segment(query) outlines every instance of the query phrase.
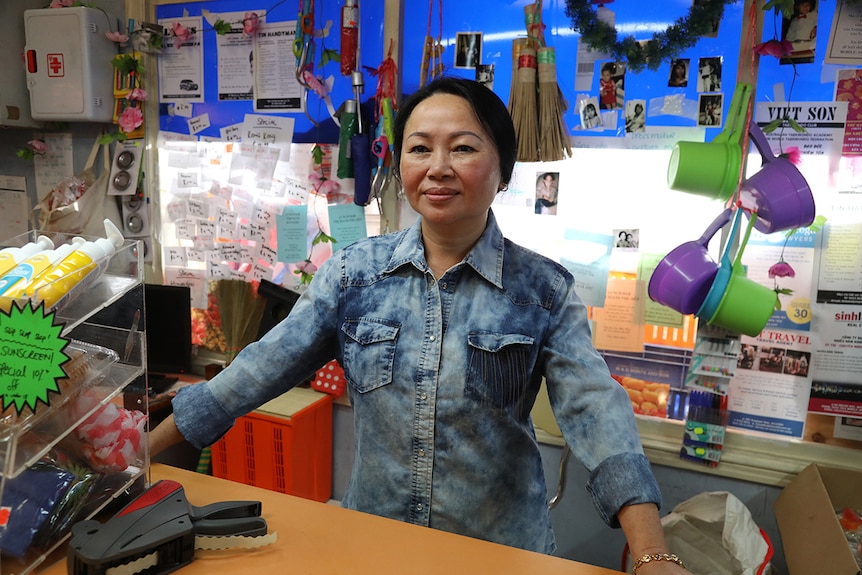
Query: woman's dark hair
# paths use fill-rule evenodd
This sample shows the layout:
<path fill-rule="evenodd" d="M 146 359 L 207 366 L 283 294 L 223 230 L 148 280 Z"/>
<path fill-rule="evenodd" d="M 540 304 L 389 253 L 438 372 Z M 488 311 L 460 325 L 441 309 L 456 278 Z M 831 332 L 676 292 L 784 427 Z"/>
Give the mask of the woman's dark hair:
<path fill-rule="evenodd" d="M 394 122 L 393 167 L 397 170 L 399 166 L 406 124 L 413 111 L 422 102 L 435 94 L 447 94 L 460 97 L 467 101 L 483 128 L 490 136 L 497 149 L 500 165 L 501 180 L 503 184 L 509 184 L 517 157 L 517 139 L 512 121 L 506 106 L 494 92 L 475 80 L 451 77 L 443 77 L 435 80 L 410 95 L 399 106 Z"/>

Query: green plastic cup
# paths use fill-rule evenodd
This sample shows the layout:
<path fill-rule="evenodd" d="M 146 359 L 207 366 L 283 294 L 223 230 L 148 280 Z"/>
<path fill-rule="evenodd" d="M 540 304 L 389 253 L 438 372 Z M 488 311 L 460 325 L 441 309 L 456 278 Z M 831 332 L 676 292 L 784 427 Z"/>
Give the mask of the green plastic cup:
<path fill-rule="evenodd" d="M 742 83 L 737 85 L 729 108 L 724 130 L 710 142 L 692 142 L 682 141 L 676 142 L 673 148 L 668 168 L 667 179 L 669 188 L 725 201 L 733 194 L 739 181 L 742 156 L 740 140 L 746 132 L 746 123 L 747 111 L 751 95 L 751 88 L 749 84 Z"/>
<path fill-rule="evenodd" d="M 761 333 L 769 319 L 774 312 L 777 298 L 777 293 L 772 289 L 756 282 L 747 277 L 744 267 L 741 262 L 741 257 L 756 219 L 756 214 L 752 214 L 743 240 L 737 253 L 729 279 L 723 296 L 715 312 L 707 323 L 753 337 Z"/>

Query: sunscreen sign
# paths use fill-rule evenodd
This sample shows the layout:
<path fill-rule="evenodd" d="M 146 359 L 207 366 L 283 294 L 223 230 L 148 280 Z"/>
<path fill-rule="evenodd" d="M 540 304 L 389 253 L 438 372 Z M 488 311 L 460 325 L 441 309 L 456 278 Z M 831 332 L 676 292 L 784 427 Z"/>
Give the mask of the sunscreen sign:
<path fill-rule="evenodd" d="M 26 406 L 35 411 L 38 400 L 49 405 L 49 392 L 59 393 L 58 380 L 67 377 L 61 365 L 71 359 L 63 352 L 69 341 L 61 337 L 62 325 L 54 325 L 54 312 L 45 315 L 43 305 L 34 308 L 31 303 L 22 308 L 16 304 L 8 311 L 0 311 L 0 396 L 3 410 L 14 405 L 19 416 Z"/>

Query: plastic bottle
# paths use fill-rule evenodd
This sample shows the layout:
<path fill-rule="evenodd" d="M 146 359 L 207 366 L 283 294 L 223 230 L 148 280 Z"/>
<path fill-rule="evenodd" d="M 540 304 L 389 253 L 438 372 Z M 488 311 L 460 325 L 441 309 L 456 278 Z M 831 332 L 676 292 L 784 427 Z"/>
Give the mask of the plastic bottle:
<path fill-rule="evenodd" d="M 30 282 L 35 281 L 44 273 L 71 253 L 80 245 L 86 242 L 85 238 L 75 237 L 71 243 L 62 245 L 52 250 L 44 250 L 35 254 L 24 260 L 0 279 L 0 309 L 10 312 L 13 300 L 25 297 L 25 288 Z"/>
<path fill-rule="evenodd" d="M 39 236 L 35 242 L 28 243 L 21 247 L 11 247 L 0 250 L 0 278 L 20 263 L 31 256 L 41 251 L 53 249 L 54 245 L 53 241 L 48 236 Z"/>
<path fill-rule="evenodd" d="M 52 309 L 77 286 L 86 280 L 93 280 L 103 272 L 109 256 L 113 255 L 124 243 L 124 236 L 110 219 L 104 219 L 105 238 L 81 243 L 70 253 L 35 281 L 26 286 L 26 294 L 35 301 L 44 302 L 46 311 Z"/>

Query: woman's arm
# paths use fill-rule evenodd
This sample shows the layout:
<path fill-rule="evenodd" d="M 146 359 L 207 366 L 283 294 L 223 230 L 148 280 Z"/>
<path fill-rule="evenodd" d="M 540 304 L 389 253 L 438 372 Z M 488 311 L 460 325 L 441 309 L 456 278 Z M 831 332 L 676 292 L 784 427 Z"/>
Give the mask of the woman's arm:
<path fill-rule="evenodd" d="M 167 418 L 158 425 L 149 434 L 149 449 L 151 458 L 171 446 L 184 440 L 175 423 L 173 414 L 170 414 Z"/>
<path fill-rule="evenodd" d="M 622 507 L 616 515 L 626 536 L 631 556 L 633 561 L 646 555 L 660 555 L 673 553 L 667 548 L 657 506 L 651 503 L 645 503 Z M 676 575 L 690 573 L 672 561 L 660 559 L 645 563 L 637 569 L 637 575 L 655 575 L 659 574 Z"/>

